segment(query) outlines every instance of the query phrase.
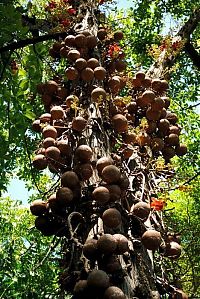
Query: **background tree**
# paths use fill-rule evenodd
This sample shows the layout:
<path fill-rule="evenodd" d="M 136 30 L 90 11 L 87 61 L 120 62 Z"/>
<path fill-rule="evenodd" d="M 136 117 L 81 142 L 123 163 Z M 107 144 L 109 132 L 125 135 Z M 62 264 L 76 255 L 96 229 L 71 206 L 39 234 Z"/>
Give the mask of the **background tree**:
<path fill-rule="evenodd" d="M 6 103 L 6 115 L 2 116 L 2 121 L 4 124 L 4 129 L 2 132 L 2 141 L 10 146 L 8 153 L 7 151 L 7 147 L 3 148 L 1 157 L 5 157 L 7 153 L 8 160 L 3 160 L 2 169 L 6 175 L 2 177 L 2 182 L 6 183 L 7 178 L 9 171 L 20 165 L 20 175 L 25 178 L 30 178 L 30 173 L 25 162 L 23 161 L 27 161 L 27 148 L 29 154 L 32 150 L 33 142 L 35 138 L 32 133 L 26 134 L 26 139 L 22 143 L 25 128 L 30 121 L 28 119 L 34 119 L 32 112 L 33 108 L 36 115 L 40 114 L 42 110 L 40 103 L 35 91 L 35 82 L 33 82 L 33 77 L 35 74 L 36 81 L 42 73 L 42 68 L 35 68 L 35 58 L 39 61 L 38 57 L 42 58 L 47 53 L 48 47 L 46 49 L 41 43 L 41 47 L 38 43 L 35 47 L 30 46 L 26 53 L 26 48 L 17 50 L 21 55 L 16 58 L 23 57 L 25 58 L 20 59 L 21 64 L 25 69 L 21 68 L 21 72 L 16 70 L 17 66 L 14 62 L 11 64 L 12 72 L 16 72 L 18 76 L 13 76 L 13 73 L 8 75 L 10 69 L 2 68 L 5 77 L 3 93 L 6 97 L 3 99 L 10 99 L 2 104 L 4 108 Z M 187 118 L 182 117 L 181 120 L 184 124 L 187 123 L 188 127 L 192 127 L 191 135 L 194 137 L 189 142 L 189 153 L 183 161 L 184 161 L 183 167 L 180 168 L 179 162 L 175 161 L 179 168 L 179 176 L 175 182 L 175 188 L 177 183 L 178 179 L 182 178 L 182 183 L 185 183 L 190 178 L 197 177 L 198 171 L 197 159 L 198 149 L 198 120 L 196 114 L 190 109 L 186 109 L 190 106 L 197 105 L 192 103 L 191 99 L 196 100 L 197 92 L 197 88 L 198 78 L 196 74 L 191 78 L 191 73 L 193 69 L 193 64 L 191 64 L 191 60 L 184 55 L 179 57 L 177 68 L 174 77 L 174 84 L 171 89 L 176 97 L 177 105 L 175 101 L 174 109 L 179 108 L 180 104 L 180 98 L 183 105 L 182 109 L 184 114 L 187 113 Z M 146 18 L 143 22 L 147 21 L 148 26 L 141 26 L 139 21 L 134 23 L 134 32 L 126 32 L 132 37 L 134 37 L 134 41 L 135 48 L 131 47 L 131 52 L 128 50 L 128 57 L 132 57 L 131 62 L 135 61 L 140 63 L 142 58 L 142 65 L 148 68 L 151 62 L 146 53 L 139 54 L 143 44 L 143 49 L 146 50 L 146 44 L 158 43 L 162 39 L 157 35 L 162 31 L 156 27 L 157 21 L 162 19 L 164 13 L 171 13 L 175 16 L 187 16 L 188 12 L 188 8 L 186 9 L 183 1 L 181 4 L 182 10 L 173 7 L 173 5 L 165 4 L 168 10 L 164 10 L 161 3 L 158 10 L 154 7 L 154 12 L 152 9 L 154 2 L 151 7 L 146 3 L 138 4 L 134 12 L 134 16 L 144 15 L 144 10 Z M 44 70 L 47 66 L 50 70 L 45 74 L 44 79 L 48 77 L 52 72 L 51 66 L 54 73 L 55 69 L 60 70 L 54 63 L 50 64 L 47 57 L 47 61 L 44 65 Z M 177 82 L 184 82 L 180 84 L 183 91 L 186 85 L 188 87 L 184 94 L 185 96 L 185 101 L 183 97 L 183 92 L 179 93 L 179 91 Z M 159 54 L 159 47 L 153 46 L 153 57 Z M 23 99 L 33 90 L 33 94 L 28 103 Z M 16 128 L 18 121 L 21 126 L 17 133 L 15 127 L 10 125 L 16 121 Z M 32 40 L 33 30 L 28 27 L 25 28 Z M 8 60 L 7 54 L 3 54 L 4 66 Z M 157 31 L 152 37 L 152 26 L 155 26 Z M 191 264 L 190 271 L 194 272 L 195 270 L 193 261 Z M 34 28 L 34 38 L 36 38 L 38 27 Z M 191 283 L 195 290 L 192 292 L 197 292 L 197 288 L 195 283 Z M 151 26 L 148 24 L 150 13 L 152 21 Z M 10 21 L 10 32 L 13 32 L 12 23 Z M 184 239 L 186 240 L 190 239 L 190 237 L 187 233 Z M 20 28 L 19 33 L 23 35 L 22 25 Z M 20 114 L 16 112 L 22 112 L 18 120 L 15 117 Z M 147 38 L 141 41 L 141 36 L 147 36 Z M 186 74 L 190 75 L 186 75 L 187 85 L 183 80 Z M 38 179 L 34 172 L 34 182 Z M 33 67 L 33 72 L 31 73 L 30 63 Z M 196 191 L 196 184 L 194 184 L 194 194 Z M 192 164 L 188 169 L 188 161 Z M 33 7 L 31 7 L 32 12 L 36 13 Z M 12 144 L 17 145 L 13 150 Z M 21 12 L 17 14 L 19 19 Z M 20 90 L 24 90 L 23 91 L 20 96 Z M 137 25 L 140 26 L 137 32 Z M 185 218 L 188 220 L 188 213 Z M 29 26 L 30 21 L 29 16 L 28 21 Z M 131 28 L 129 23 L 127 28 Z M 37 65 L 41 67 L 41 62 Z M 16 15 L 13 19 L 17 20 Z M 129 43 L 131 46 L 131 37 Z M 195 240 L 195 231 L 193 237 Z M 195 36 L 193 33 L 194 40 L 195 42 Z M 41 21 L 39 27 L 41 29 Z M 17 160 L 19 164 L 15 164 Z M 192 245 L 196 244 L 196 240 Z M 149 27 L 150 30 L 145 30 Z M 26 67 L 29 72 L 26 72 Z M 194 206 L 197 206 L 196 201 Z M 19 34 L 17 38 L 21 37 Z M 33 63 L 30 62 L 32 58 Z M 195 275 L 193 272 L 193 279 Z M 15 9 L 12 10 L 16 13 Z M 144 28 L 143 32 L 140 31 Z M 191 65 L 188 67 L 189 62 Z M 131 16 L 133 10 L 130 13 Z M 27 73 L 29 77 L 27 79 Z M 188 98 L 190 99 L 188 104 Z M 192 56 L 190 51 L 190 56 Z M 184 224 L 184 219 L 182 223 Z M 195 263 L 199 260 L 197 259 Z"/>

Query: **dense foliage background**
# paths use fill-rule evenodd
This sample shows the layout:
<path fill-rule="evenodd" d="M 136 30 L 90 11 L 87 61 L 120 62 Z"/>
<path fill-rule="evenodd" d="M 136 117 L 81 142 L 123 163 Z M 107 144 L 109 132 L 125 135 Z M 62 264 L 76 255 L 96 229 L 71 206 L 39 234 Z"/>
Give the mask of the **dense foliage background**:
<path fill-rule="evenodd" d="M 0 53 L 1 57 L 0 72 L 1 83 L 0 96 L 0 123 L 1 127 L 0 136 L 0 169 L 1 173 L 0 190 L 5 191 L 14 174 L 26 182 L 27 188 L 36 190 L 32 198 L 42 198 L 53 184 L 53 177 L 46 173 L 38 175 L 31 167 L 31 158 L 40 137 L 31 130 L 32 121 L 44 111 L 36 91 L 36 87 L 38 83 L 52 77 L 53 72 L 62 72 L 62 65 L 57 65 L 48 55 L 48 50 L 53 41 L 49 36 L 45 41 L 24 45 L 20 40 L 34 39 L 47 34 L 57 34 L 52 29 L 52 23 L 47 17 L 44 0 L 30 1 L 0 1 Z M 183 45 L 170 74 L 170 93 L 173 109 L 179 116 L 179 122 L 182 127 L 182 141 L 188 145 L 188 154 L 182 158 L 173 158 L 173 166 L 176 172 L 171 189 L 168 195 L 169 199 L 164 212 L 167 226 L 181 235 L 183 250 L 180 260 L 164 265 L 167 276 L 167 269 L 174 268 L 174 277 L 192 298 L 200 298 L 200 256 L 200 229 L 199 216 L 200 212 L 199 161 L 200 144 L 199 119 L 200 92 L 199 88 L 200 76 L 199 72 L 200 26 L 197 27 L 190 37 L 190 44 L 195 52 L 191 52 Z M 2 196 L 0 203 L 0 255 L 1 259 L 0 275 L 1 279 L 0 292 L 0 298 L 56 298 L 60 296 L 56 280 L 58 269 L 58 258 L 56 252 L 52 254 L 51 249 L 56 244 L 57 240 L 42 236 L 34 229 L 33 220 L 27 207 Z M 113 28 L 123 28 L 125 36 L 124 45 L 130 72 L 134 72 L 140 69 L 147 70 L 157 57 L 164 40 L 170 41 L 169 35 L 175 35 L 192 13 L 198 6 L 198 1 L 172 1 L 168 0 L 142 1 L 130 1 L 130 8 L 126 11 L 118 11 L 114 4 L 102 6 L 103 11 L 109 7 L 110 11 L 109 22 Z M 49 250 L 50 254 L 41 262 Z M 9 48 L 10 43 L 14 46 Z"/>

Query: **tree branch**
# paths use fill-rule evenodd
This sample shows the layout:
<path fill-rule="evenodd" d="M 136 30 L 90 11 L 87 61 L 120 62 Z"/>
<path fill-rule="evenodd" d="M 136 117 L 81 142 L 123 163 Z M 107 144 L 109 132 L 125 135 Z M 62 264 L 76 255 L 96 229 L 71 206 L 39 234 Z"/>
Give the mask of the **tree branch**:
<path fill-rule="evenodd" d="M 169 79 L 169 76 L 170 70 L 175 63 L 178 56 L 180 52 L 175 55 L 175 54 L 170 56 L 165 54 L 167 50 L 163 50 L 165 51 L 162 51 L 159 57 L 155 62 L 150 68 L 147 74 L 151 77 L 164 78 Z M 182 40 L 186 45 L 189 40 L 190 36 L 197 26 L 200 21 L 200 7 L 193 12 L 188 20 L 182 27 L 176 35 L 172 40 L 174 42 Z"/>
<path fill-rule="evenodd" d="M 13 42 L 7 45 L 0 48 L 0 53 L 2 53 L 8 51 L 14 51 L 14 50 L 22 48 L 26 46 L 34 44 L 45 41 L 49 40 L 58 39 L 59 37 L 63 38 L 67 36 L 68 33 L 66 32 L 55 32 L 57 33 L 53 33 L 40 36 L 32 38 L 23 39 L 15 42 Z"/>
<path fill-rule="evenodd" d="M 200 56 L 198 52 L 197 52 L 189 40 L 185 45 L 185 48 L 184 48 L 186 52 L 191 59 L 194 65 L 199 69 L 200 69 Z"/>

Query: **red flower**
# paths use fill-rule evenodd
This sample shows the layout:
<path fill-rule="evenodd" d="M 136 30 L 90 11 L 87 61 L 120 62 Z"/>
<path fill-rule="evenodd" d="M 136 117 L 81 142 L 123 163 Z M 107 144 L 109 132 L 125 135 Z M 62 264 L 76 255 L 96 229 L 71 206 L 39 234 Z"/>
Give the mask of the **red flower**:
<path fill-rule="evenodd" d="M 57 5 L 55 1 L 50 1 L 52 2 L 49 2 L 48 8 L 51 9 L 57 8 L 56 7 Z"/>
<path fill-rule="evenodd" d="M 162 210 L 165 206 L 166 204 L 164 200 L 162 200 L 155 198 L 151 198 L 151 205 L 150 203 L 151 208 L 157 211 L 158 211 Z"/>
<path fill-rule="evenodd" d="M 66 19 L 65 20 L 61 20 L 60 23 L 65 27 L 69 26 L 70 25 L 70 21 Z"/>
<path fill-rule="evenodd" d="M 72 8 L 70 8 L 69 7 L 68 12 L 70 15 L 76 14 L 76 10 Z"/>
<path fill-rule="evenodd" d="M 113 58 L 120 55 L 118 54 L 121 53 L 121 49 L 118 45 L 114 43 L 114 44 L 109 46 L 108 51 L 108 55 Z"/>

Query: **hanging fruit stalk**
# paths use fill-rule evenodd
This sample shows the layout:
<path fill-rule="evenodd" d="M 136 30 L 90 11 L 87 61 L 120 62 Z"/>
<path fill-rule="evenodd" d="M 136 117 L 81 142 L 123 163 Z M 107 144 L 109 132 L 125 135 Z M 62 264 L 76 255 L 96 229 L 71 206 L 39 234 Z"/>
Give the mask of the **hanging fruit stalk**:
<path fill-rule="evenodd" d="M 70 1 L 70 10 L 76 16 L 65 23 L 67 35 L 65 39 L 57 41 L 48 52 L 57 62 L 61 59 L 66 62 L 65 77 L 56 77 L 37 86 L 46 112 L 33 122 L 33 130 L 42 134 L 43 140 L 33 159 L 33 166 L 40 171 L 48 167 L 50 171 L 60 176 L 60 182 L 46 201 L 34 201 L 30 207 L 32 214 L 36 216 L 35 226 L 45 236 L 55 235 L 62 238 L 62 256 L 63 260 L 59 283 L 62 290 L 72 293 L 75 298 L 132 298 L 133 296 L 141 298 L 160 298 L 152 262 L 152 255 L 146 249 L 153 251 L 163 249 L 163 257 L 176 258 L 180 255 L 181 248 L 179 244 L 166 238 L 166 230 L 163 225 L 162 216 L 159 212 L 164 206 L 159 198 L 153 200 L 151 195 L 160 192 L 159 180 L 173 175 L 167 164 L 174 155 L 182 156 L 187 152 L 187 148 L 179 142 L 180 127 L 177 123 L 177 116 L 169 110 L 170 101 L 167 96 L 168 82 L 161 78 L 152 78 L 141 71 L 137 72 L 134 78 L 127 78 L 125 55 L 120 45 L 123 35 L 122 31 L 111 32 L 110 28 L 100 20 L 101 15 L 97 1 Z M 121 92 L 125 86 L 127 91 L 126 96 L 122 96 Z M 172 292 L 176 297 L 175 287 L 165 291 Z M 157 165 L 162 159 L 162 167 Z"/>

